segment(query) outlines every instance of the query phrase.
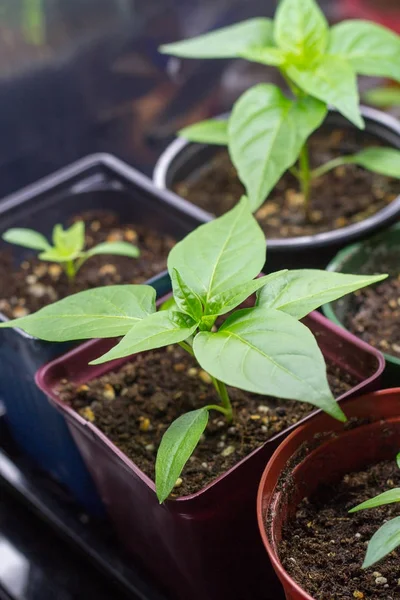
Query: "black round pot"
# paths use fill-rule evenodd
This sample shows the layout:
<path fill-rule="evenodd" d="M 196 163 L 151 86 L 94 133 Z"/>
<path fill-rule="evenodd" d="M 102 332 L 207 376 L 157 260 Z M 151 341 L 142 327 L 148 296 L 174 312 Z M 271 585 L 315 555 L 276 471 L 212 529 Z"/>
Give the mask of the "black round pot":
<path fill-rule="evenodd" d="M 283 268 L 325 268 L 338 251 L 350 243 L 360 240 L 389 226 L 400 218 L 400 196 L 387 206 L 375 214 L 360 222 L 338 229 L 312 235 L 281 239 L 268 239 L 268 257 L 266 270 L 270 272 Z M 174 184 L 187 178 L 206 164 L 220 150 L 219 146 L 204 145 L 189 142 L 179 137 L 168 146 L 159 159 L 154 169 L 153 180 L 158 188 L 171 190 Z M 400 123 L 389 115 L 374 109 L 362 107 L 361 111 L 365 121 L 365 131 L 374 135 L 386 144 L 400 149 Z M 330 110 L 324 124 L 342 127 L 355 128 L 352 124 L 335 110 Z M 196 206 L 196 216 L 200 223 L 208 221 L 214 216 Z M 193 215 L 193 204 L 184 200 L 182 208 Z"/>

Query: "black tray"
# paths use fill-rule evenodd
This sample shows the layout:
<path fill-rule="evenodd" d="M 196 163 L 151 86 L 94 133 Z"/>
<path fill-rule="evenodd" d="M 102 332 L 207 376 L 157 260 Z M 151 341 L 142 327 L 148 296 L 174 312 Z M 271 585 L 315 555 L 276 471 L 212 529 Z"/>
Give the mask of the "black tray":
<path fill-rule="evenodd" d="M 39 471 L 17 449 L 9 434 L 3 417 L 0 416 L 0 490 L 4 490 L 9 495 L 23 503 L 23 505 L 35 514 L 36 518 L 50 525 L 56 534 L 69 543 L 73 550 L 99 570 L 115 588 L 115 598 L 138 600 L 166 600 L 166 596 L 159 591 L 146 575 L 121 549 L 108 522 L 91 518 L 81 510 L 62 487 Z M 9 596 L 1 590 L 2 582 L 0 576 L 0 598 Z M 117 596 L 119 590 L 122 596 Z"/>

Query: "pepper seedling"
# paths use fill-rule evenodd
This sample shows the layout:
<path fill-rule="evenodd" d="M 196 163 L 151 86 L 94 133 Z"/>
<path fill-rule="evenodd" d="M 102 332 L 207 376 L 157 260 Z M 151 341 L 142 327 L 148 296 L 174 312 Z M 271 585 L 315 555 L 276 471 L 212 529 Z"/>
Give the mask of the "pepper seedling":
<path fill-rule="evenodd" d="M 98 364 L 177 343 L 188 352 L 210 376 L 216 392 L 215 403 L 184 414 L 171 424 L 162 438 L 156 461 L 156 492 L 161 503 L 167 498 L 206 427 L 210 411 L 218 411 L 229 423 L 235 419 L 227 385 L 251 392 L 310 403 L 340 420 L 345 420 L 345 416 L 333 397 L 328 384 L 324 359 L 313 335 L 300 319 L 319 306 L 365 286 L 384 279 L 385 275 L 361 276 L 314 270 L 286 270 L 258 277 L 266 259 L 265 238 L 244 196 L 235 208 L 221 217 L 199 227 L 173 248 L 168 256 L 168 269 L 172 282 L 173 296 L 160 310 L 156 311 L 155 290 L 147 285 L 117 285 L 80 292 L 43 308 L 34 314 L 1 324 L 0 327 L 19 327 L 31 335 L 50 341 L 62 341 L 125 336 L 111 350 L 92 363 Z M 257 291 L 257 299 L 253 308 L 241 309 L 240 305 Z M 226 320 L 216 328 L 217 318 L 229 314 Z"/>
<path fill-rule="evenodd" d="M 366 555 L 362 568 L 367 569 L 385 557 L 398 547 L 400 546 L 400 516 L 392 519 L 384 523 L 372 537 L 368 544 Z M 378 507 L 389 504 L 400 502 L 400 488 L 393 488 L 374 497 L 358 505 L 349 511 L 351 513 Z M 400 468 L 400 452 L 396 457 L 397 466 Z"/>
<path fill-rule="evenodd" d="M 173 56 L 203 59 L 241 58 L 278 68 L 289 87 L 292 97 L 288 97 L 275 85 L 264 83 L 256 85 L 248 90 L 239 98 L 227 120 L 207 120 L 181 130 L 180 135 L 190 141 L 228 146 L 231 159 L 247 191 L 253 212 L 259 207 L 285 172 L 289 170 L 298 181 L 301 190 L 303 213 L 310 220 L 310 197 L 313 181 L 340 165 L 353 164 L 387 176 L 400 177 L 400 152 L 394 148 L 376 147 L 367 148 L 355 154 L 340 156 L 314 169 L 310 167 L 308 138 L 324 121 L 330 104 L 361 130 L 365 126 L 360 110 L 356 74 L 386 77 L 400 82 L 400 37 L 387 29 L 371 22 L 356 20 L 344 21 L 330 28 L 315 0 L 281 0 L 273 20 L 266 18 L 254 18 L 187 40 L 161 46 L 160 51 Z"/>
<path fill-rule="evenodd" d="M 40 251 L 39 260 L 61 263 L 70 282 L 74 281 L 77 273 L 84 263 L 93 256 L 102 254 L 119 255 L 136 258 L 140 255 L 140 250 L 135 246 L 125 241 L 105 242 L 85 251 L 85 225 L 83 221 L 78 221 L 66 230 L 62 225 L 56 224 L 53 229 L 52 238 L 52 246 L 41 233 L 30 229 L 22 228 L 13 228 L 6 231 L 2 237 L 4 241 L 31 249 Z"/>

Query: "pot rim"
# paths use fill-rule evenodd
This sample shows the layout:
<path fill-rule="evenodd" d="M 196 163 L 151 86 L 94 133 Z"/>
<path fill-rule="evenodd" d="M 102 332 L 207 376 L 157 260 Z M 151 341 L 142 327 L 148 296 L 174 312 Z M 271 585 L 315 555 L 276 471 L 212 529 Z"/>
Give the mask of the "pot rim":
<path fill-rule="evenodd" d="M 77 424 L 106 446 L 116 458 L 120 460 L 129 471 L 133 470 L 137 477 L 155 493 L 155 484 L 152 479 L 143 472 L 134 461 L 129 458 L 94 424 L 86 420 L 70 407 L 62 402 L 53 387 L 49 390 L 46 380 L 47 373 L 55 366 L 62 364 L 66 357 L 73 357 L 99 343 L 99 340 L 91 340 L 76 347 L 46 364 L 37 371 L 35 378 L 36 383 L 49 398 L 52 403 L 60 410 L 67 420 Z M 337 401 L 347 400 L 348 396 L 353 396 L 380 377 L 385 367 L 385 362 L 382 354 L 377 350 L 344 329 L 337 326 L 317 311 L 313 311 L 308 317 L 318 324 L 322 324 L 328 330 L 350 342 L 359 350 L 364 350 L 377 359 L 377 368 L 369 378 L 360 382 L 349 391 L 338 397 Z M 316 408 L 297 423 L 292 425 L 266 441 L 198 491 L 175 499 L 167 499 L 164 504 L 170 504 L 180 505 L 200 498 L 220 482 L 262 450 L 266 445 L 272 443 L 286 432 L 296 431 L 298 427 L 308 422 L 315 414 L 321 414 L 321 409 Z M 116 369 L 132 360 L 132 356 L 99 365 L 91 374 L 90 378 L 86 377 L 80 383 L 99 377 L 112 370 Z M 158 303 L 163 302 L 161 297 Z"/>
<path fill-rule="evenodd" d="M 326 270 L 339 273 L 346 262 L 360 251 L 369 240 L 365 240 L 347 246 L 343 249 L 339 251 L 326 267 Z M 345 330 L 345 331 L 349 331 L 340 320 L 335 312 L 333 303 L 330 302 L 322 306 L 323 313 L 328 319 Z M 397 231 L 399 235 L 399 246 L 400 244 L 400 223 L 391 228 L 369 239 L 383 240 L 387 236 Z M 386 361 L 397 366 L 400 366 L 400 358 L 389 354 L 386 352 L 382 352 L 383 355 Z"/>
<path fill-rule="evenodd" d="M 381 227 L 392 222 L 395 217 L 400 211 L 400 194 L 388 205 L 373 215 L 359 222 L 348 225 L 342 228 L 305 236 L 281 239 L 267 239 L 267 247 L 275 251 L 292 249 L 300 250 L 330 246 L 336 243 L 346 243 L 363 236 L 375 229 L 377 224 Z M 156 163 L 153 173 L 153 182 L 158 189 L 169 190 L 167 183 L 167 177 L 170 166 L 177 157 L 189 148 L 203 148 L 208 145 L 190 142 L 182 138 L 176 138 L 163 152 Z M 365 131 L 369 132 L 369 124 L 376 124 L 382 129 L 388 130 L 399 137 L 399 149 L 400 147 L 400 122 L 391 115 L 370 107 L 360 106 L 361 113 L 366 121 Z M 180 198 L 184 204 L 180 205 L 187 211 L 191 211 L 195 206 L 199 217 L 199 222 L 203 223 L 215 218 L 212 214 L 202 209 L 171 191 L 170 193 Z M 351 127 L 355 128 L 337 110 L 330 108 L 328 115 L 338 116 Z M 216 118 L 225 118 L 225 114 L 221 116 Z M 379 133 L 375 133 L 379 138 Z"/>
<path fill-rule="evenodd" d="M 312 423 L 309 421 L 295 430 L 280 444 L 271 457 L 264 470 L 258 489 L 256 505 L 258 526 L 262 541 L 275 571 L 279 577 L 283 585 L 284 581 L 296 593 L 304 600 L 314 600 L 287 572 L 282 564 L 276 551 L 273 543 L 270 539 L 269 532 L 265 525 L 265 514 L 270 513 L 275 506 L 275 500 L 277 495 L 276 488 L 279 482 L 279 477 L 274 477 L 273 468 L 280 455 L 298 439 L 298 443 L 284 463 L 286 464 L 298 449 L 303 442 L 308 439 L 305 435 L 308 428 Z M 343 408 L 350 403 L 359 401 L 365 398 L 377 399 L 395 394 L 400 395 L 400 387 L 394 388 L 384 389 L 361 396 L 349 398 Z M 267 483 L 273 481 L 273 489 L 267 501 L 265 501 L 265 491 Z M 368 425 L 376 425 L 380 422 L 395 419 L 399 421 L 400 417 L 395 416 L 378 419 Z M 351 430 L 344 433 L 351 434 Z M 283 473 L 281 468 L 278 473 Z M 317 434 L 316 430 L 313 435 Z"/>

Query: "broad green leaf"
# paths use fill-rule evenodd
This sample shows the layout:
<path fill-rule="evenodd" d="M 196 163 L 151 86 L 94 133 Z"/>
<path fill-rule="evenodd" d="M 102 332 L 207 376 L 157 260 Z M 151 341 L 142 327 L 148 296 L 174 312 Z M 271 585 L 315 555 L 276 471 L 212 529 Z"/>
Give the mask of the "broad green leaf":
<path fill-rule="evenodd" d="M 85 242 L 85 225 L 83 221 L 78 221 L 65 231 L 61 224 L 56 224 L 53 230 L 53 243 L 54 247 L 58 252 L 66 257 L 67 260 L 78 256 L 81 251 L 83 250 Z"/>
<path fill-rule="evenodd" d="M 258 46 L 252 46 L 247 49 L 241 53 L 241 57 L 248 60 L 266 65 L 277 66 L 284 64 L 286 57 L 285 53 L 278 48 L 272 47 Z"/>
<path fill-rule="evenodd" d="M 347 60 L 356 72 L 363 75 L 385 77 L 400 81 L 400 37 L 393 32 L 377 24 L 368 21 L 356 20 L 349 20 L 340 23 L 332 27 L 330 33 L 330 39 L 329 52 L 340 56 Z"/>
<path fill-rule="evenodd" d="M 202 303 L 198 295 L 189 288 L 184 281 L 177 270 L 178 269 L 173 269 L 171 273 L 171 278 L 173 289 L 174 299 L 179 310 L 192 317 L 195 321 L 200 321 L 203 311 Z"/>
<path fill-rule="evenodd" d="M 113 242 L 105 242 L 98 245 L 92 248 L 84 253 L 84 257 L 88 258 L 95 255 L 101 255 L 105 254 L 125 256 L 133 258 L 136 258 L 140 256 L 140 252 L 137 247 L 127 242 L 121 241 L 117 241 Z"/>
<path fill-rule="evenodd" d="M 160 52 L 162 53 L 180 57 L 205 59 L 212 58 L 234 58 L 239 57 L 241 52 L 252 46 L 267 46 L 273 44 L 273 25 L 270 19 L 261 17 L 249 19 L 239 23 L 215 30 L 193 38 L 175 43 L 168 44 L 160 46 Z"/>
<path fill-rule="evenodd" d="M 38 255 L 40 260 L 52 262 L 63 263 L 67 262 L 69 260 L 73 260 L 79 256 L 79 253 L 74 252 L 69 254 L 64 253 L 59 251 L 56 247 L 51 247 Z"/>
<path fill-rule="evenodd" d="M 192 335 L 196 329 L 197 323 L 188 315 L 170 310 L 154 313 L 139 321 L 134 325 L 120 342 L 106 354 L 95 360 L 90 364 L 101 364 L 114 359 L 129 356 L 141 352 L 166 346 L 172 344 L 181 342 Z"/>
<path fill-rule="evenodd" d="M 209 414 L 207 407 L 189 412 L 181 416 L 172 423 L 165 433 L 162 439 L 158 450 L 155 469 L 156 473 L 156 492 L 158 498 L 161 504 L 170 494 L 188 459 L 189 459 L 197 445 L 207 425 Z"/>
<path fill-rule="evenodd" d="M 397 517 L 385 523 L 372 537 L 368 544 L 366 556 L 362 568 L 367 569 L 382 559 L 395 549 L 400 545 L 400 517 Z"/>
<path fill-rule="evenodd" d="M 159 309 L 159 310 L 163 311 L 172 309 L 178 311 L 178 308 L 175 300 L 173 296 L 171 295 L 168 299 L 163 302 Z"/>
<path fill-rule="evenodd" d="M 227 313 L 241 304 L 250 296 L 258 290 L 269 284 L 274 278 L 280 278 L 282 274 L 286 272 L 286 269 L 278 272 L 267 275 L 254 280 L 247 283 L 236 286 L 211 298 L 210 299 L 207 308 L 206 315 L 222 315 Z"/>
<path fill-rule="evenodd" d="M 388 504 L 400 502 L 400 488 L 394 488 L 378 495 L 373 498 L 366 501 L 358 505 L 349 511 L 349 513 L 354 513 L 360 511 L 377 507 Z"/>
<path fill-rule="evenodd" d="M 252 392 L 306 402 L 318 407 L 339 420 L 345 420 L 344 415 L 333 397 L 328 384 L 324 359 L 313 335 L 306 326 L 283 312 L 261 307 L 238 311 L 221 326 L 217 333 L 201 332 L 196 335 L 193 346 L 195 355 L 202 368 L 218 379 L 229 385 Z"/>
<path fill-rule="evenodd" d="M 241 179 L 247 190 L 252 210 L 256 210 L 265 200 L 274 186 L 286 170 L 296 162 L 302 146 L 310 134 L 320 125 L 326 114 L 326 105 L 313 98 L 301 98 L 295 102 L 286 98 L 278 87 L 271 84 L 259 84 L 244 93 L 234 106 L 229 122 L 229 146 L 231 157 Z"/>
<path fill-rule="evenodd" d="M 369 170 L 383 175 L 400 179 L 400 151 L 394 148 L 378 147 L 369 147 L 350 157 L 346 157 L 346 161 L 363 167 Z"/>
<path fill-rule="evenodd" d="M 324 102 L 332 105 L 359 128 L 364 128 L 364 122 L 361 116 L 359 105 L 359 97 L 355 72 L 349 63 L 340 57 L 331 55 L 326 55 L 320 57 L 306 67 L 301 67 L 287 64 L 286 69 L 287 74 L 302 90 Z"/>
<path fill-rule="evenodd" d="M 199 227 L 174 246 L 168 257 L 168 269 L 170 274 L 176 269 L 190 289 L 198 295 L 205 307 L 212 297 L 231 288 L 248 282 L 258 275 L 265 263 L 266 249 L 264 234 L 249 210 L 247 198 L 242 198 L 238 205 L 221 217 Z"/>
<path fill-rule="evenodd" d="M 200 143 L 220 145 L 228 145 L 228 124 L 226 120 L 216 119 L 209 119 L 184 128 L 179 131 L 178 135 L 189 141 Z"/>
<path fill-rule="evenodd" d="M 363 99 L 368 103 L 372 105 L 376 106 L 380 108 L 386 108 L 394 106 L 400 106 L 400 87 L 387 87 L 378 87 L 368 90 L 363 93 Z"/>
<path fill-rule="evenodd" d="M 22 228 L 11 228 L 2 235 L 2 239 L 7 242 L 28 248 L 36 250 L 44 250 L 51 247 L 46 238 L 40 233 L 30 229 Z"/>
<path fill-rule="evenodd" d="M 115 285 L 87 290 L 70 296 L 47 306 L 32 314 L 22 318 L 0 324 L 0 328 L 11 327 L 19 327 L 27 333 L 47 341 L 66 341 L 97 338 L 109 338 L 124 335 L 131 329 L 133 325 L 155 311 L 155 302 L 156 292 L 151 286 L 143 285 Z"/>
<path fill-rule="evenodd" d="M 312 311 L 324 304 L 332 301 L 357 290 L 385 279 L 388 275 L 377 275 L 373 276 L 345 274 L 311 269 L 290 270 L 276 278 L 272 279 L 269 285 L 263 287 L 258 294 L 258 305 L 270 309 L 277 309 L 286 313 L 297 319 L 301 319 Z"/>
<path fill-rule="evenodd" d="M 313 59 L 324 53 L 328 45 L 329 33 L 328 24 L 324 15 L 314 0 L 281 0 L 276 12 L 274 30 L 274 39 L 278 47 L 293 56 L 293 59 L 302 62 L 307 62 L 308 59 Z"/>

